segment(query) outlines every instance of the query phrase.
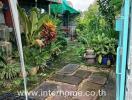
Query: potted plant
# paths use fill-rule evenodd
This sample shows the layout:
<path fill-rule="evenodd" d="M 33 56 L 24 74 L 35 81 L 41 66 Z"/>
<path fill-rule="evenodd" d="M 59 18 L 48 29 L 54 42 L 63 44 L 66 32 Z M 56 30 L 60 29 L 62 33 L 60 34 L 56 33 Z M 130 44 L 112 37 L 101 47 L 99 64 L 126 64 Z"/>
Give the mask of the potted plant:
<path fill-rule="evenodd" d="M 112 38 L 108 40 L 106 45 L 105 46 L 106 53 L 104 57 L 102 59 L 102 64 L 107 65 L 105 64 L 109 65 L 114 64 L 114 60 L 116 53 L 116 40 L 113 38 Z"/>
<path fill-rule="evenodd" d="M 111 65 L 112 64 L 114 60 L 114 56 L 116 55 L 116 42 L 117 44 L 116 39 L 107 37 L 105 34 L 100 34 L 95 36 L 94 37 L 92 41 L 92 45 L 95 52 L 97 56 L 97 60 L 99 64 L 107 65 Z"/>

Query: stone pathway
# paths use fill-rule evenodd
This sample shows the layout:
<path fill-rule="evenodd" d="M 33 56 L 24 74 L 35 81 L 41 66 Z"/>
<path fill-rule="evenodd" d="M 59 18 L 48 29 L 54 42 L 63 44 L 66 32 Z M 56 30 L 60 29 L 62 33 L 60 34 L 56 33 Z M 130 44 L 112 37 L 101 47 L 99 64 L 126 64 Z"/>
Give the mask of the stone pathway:
<path fill-rule="evenodd" d="M 111 70 L 110 75 L 109 73 L 109 77 L 106 83 L 103 88 L 107 93 L 107 96 L 100 97 L 100 99 L 98 100 L 116 100 L 116 77 L 115 70 Z"/>
<path fill-rule="evenodd" d="M 33 91 L 35 91 L 37 92 L 37 96 L 35 96 L 36 100 L 99 100 L 99 96 L 101 92 L 98 90 L 101 90 L 105 84 L 107 80 L 108 76 L 109 69 L 107 70 L 103 70 L 95 67 L 91 67 L 89 68 L 85 66 L 80 66 L 76 64 L 69 64 L 65 66 L 61 69 L 61 70 L 57 72 L 53 75 L 47 80 L 44 82 L 38 87 Z M 68 91 L 72 93 L 80 93 L 80 90 L 83 94 L 87 92 L 88 95 L 79 95 L 75 94 L 66 96 L 63 95 L 64 93 L 68 93 Z M 57 92 L 57 91 L 61 92 L 62 95 L 58 95 L 54 96 L 55 92 Z M 48 93 L 52 94 L 52 96 L 48 94 L 44 94 L 46 93 Z M 48 92 L 45 92 L 46 91 Z"/>

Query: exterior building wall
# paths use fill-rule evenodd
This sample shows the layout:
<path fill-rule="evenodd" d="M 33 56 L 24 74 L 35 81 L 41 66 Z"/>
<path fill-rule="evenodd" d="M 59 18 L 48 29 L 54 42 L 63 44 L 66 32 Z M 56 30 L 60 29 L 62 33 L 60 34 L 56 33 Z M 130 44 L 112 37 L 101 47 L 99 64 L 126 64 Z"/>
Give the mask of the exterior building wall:
<path fill-rule="evenodd" d="M 5 22 L 5 24 L 9 27 L 13 27 L 12 19 L 11 12 L 9 6 L 8 0 L 1 0 L 0 1 L 2 1 L 3 5 L 3 9 L 2 10 L 4 14 Z"/>

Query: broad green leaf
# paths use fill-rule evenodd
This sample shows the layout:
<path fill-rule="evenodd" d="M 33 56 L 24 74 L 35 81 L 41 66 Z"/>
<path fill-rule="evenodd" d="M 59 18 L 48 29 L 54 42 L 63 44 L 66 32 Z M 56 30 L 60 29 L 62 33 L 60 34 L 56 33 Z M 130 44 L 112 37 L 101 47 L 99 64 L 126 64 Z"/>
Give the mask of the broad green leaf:
<path fill-rule="evenodd" d="M 102 55 L 99 55 L 98 58 L 99 65 L 100 64 L 102 63 Z"/>
<path fill-rule="evenodd" d="M 108 66 L 111 65 L 111 61 L 109 60 L 107 60 L 107 64 Z"/>

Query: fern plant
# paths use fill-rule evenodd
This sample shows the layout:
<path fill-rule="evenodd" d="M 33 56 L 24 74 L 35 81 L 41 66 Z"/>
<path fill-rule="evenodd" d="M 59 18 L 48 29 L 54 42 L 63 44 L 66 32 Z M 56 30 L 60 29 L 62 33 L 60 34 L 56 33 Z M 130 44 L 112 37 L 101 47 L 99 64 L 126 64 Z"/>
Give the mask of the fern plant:
<path fill-rule="evenodd" d="M 15 64 L 6 64 L 8 65 L 4 65 L 3 68 L 0 69 L 0 78 L 4 80 L 10 80 L 16 77 L 17 77 L 17 76 L 20 71 L 19 67 Z"/>

